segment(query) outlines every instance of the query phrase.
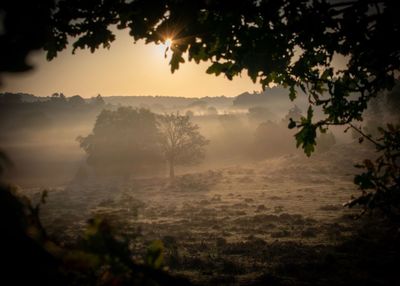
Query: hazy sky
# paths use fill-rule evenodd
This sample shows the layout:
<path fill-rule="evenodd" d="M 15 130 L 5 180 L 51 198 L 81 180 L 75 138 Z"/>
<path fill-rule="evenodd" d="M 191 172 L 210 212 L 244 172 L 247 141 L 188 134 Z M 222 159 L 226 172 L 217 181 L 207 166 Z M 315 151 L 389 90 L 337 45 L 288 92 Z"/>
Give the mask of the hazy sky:
<path fill-rule="evenodd" d="M 118 32 L 116 41 L 112 43 L 110 50 L 101 49 L 92 54 L 87 50 L 77 50 L 75 55 L 71 55 L 71 49 L 62 52 L 57 58 L 50 62 L 46 61 L 44 52 L 38 52 L 31 55 L 31 61 L 37 67 L 31 72 L 15 75 L 4 75 L 1 91 L 20 92 L 30 93 L 41 96 L 48 96 L 55 92 L 62 92 L 67 96 L 78 94 L 84 97 L 91 97 L 100 93 L 105 96 L 114 95 L 160 95 L 194 97 L 223 95 L 228 96 L 235 96 L 245 91 L 261 90 L 260 85 L 253 84 L 246 73 L 230 82 L 226 77 L 206 74 L 207 64 L 198 65 L 193 62 L 187 62 L 181 66 L 179 70 L 171 74 L 168 60 L 164 58 L 164 46 L 146 45 L 141 41 L 133 45 L 133 39 L 125 32 Z"/>

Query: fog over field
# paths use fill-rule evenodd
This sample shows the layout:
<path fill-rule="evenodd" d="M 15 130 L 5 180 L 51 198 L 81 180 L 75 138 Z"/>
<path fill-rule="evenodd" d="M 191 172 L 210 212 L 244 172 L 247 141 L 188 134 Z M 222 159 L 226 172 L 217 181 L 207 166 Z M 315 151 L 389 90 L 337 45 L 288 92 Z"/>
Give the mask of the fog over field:
<path fill-rule="evenodd" d="M 56 93 L 49 97 L 7 93 L 1 94 L 1 137 L 3 148 L 14 163 L 5 176 L 20 186 L 20 191 L 36 203 L 40 202 L 43 190 L 47 191 L 46 203 L 41 205 L 40 218 L 49 235 L 66 245 L 72 245 L 84 235 L 88 218 L 98 217 L 107 220 L 118 232 L 130 238 L 130 248 L 139 262 L 146 258 L 146 248 L 155 241 L 162 242 L 164 262 L 171 273 L 185 277 L 198 284 L 233 285 L 248 285 L 255 282 L 269 281 L 265 273 L 274 273 L 274 277 L 307 282 L 309 278 L 318 275 L 314 267 L 329 267 L 330 259 L 338 259 L 335 248 L 344 243 L 353 244 L 354 235 L 364 226 L 364 221 L 353 219 L 361 210 L 342 206 L 359 192 L 353 182 L 357 169 L 353 166 L 364 159 L 376 156 L 371 144 L 358 142 L 359 135 L 342 127 L 332 127 L 324 134 L 318 136 L 315 153 L 309 158 L 296 145 L 295 136 L 297 129 L 288 129 L 289 120 L 300 120 L 307 108 L 307 101 L 300 97 L 293 102 L 287 100 L 284 89 L 276 87 L 261 93 L 243 93 L 234 98 L 222 97 L 184 98 L 149 96 L 103 97 L 99 96 L 87 99 Z M 377 120 L 390 120 L 394 115 L 385 101 L 376 101 L 365 114 L 364 129 L 373 131 Z M 343 265 L 328 271 L 365 271 L 353 265 L 358 263 L 351 250 L 342 254 L 352 267 L 346 270 Z M 292 264 L 306 275 L 291 271 Z M 329 283 L 337 282 L 336 277 L 330 276 Z M 177 136 L 177 142 L 169 141 L 172 135 Z M 180 149 L 172 144 L 179 145 L 181 139 L 184 143 Z M 180 138 L 183 133 L 191 136 Z"/>
<path fill-rule="evenodd" d="M 3 146 L 14 162 L 14 166 L 10 171 L 10 177 L 23 187 L 56 187 L 68 184 L 82 168 L 94 168 L 87 164 L 85 151 L 80 147 L 77 138 L 91 134 L 97 117 L 103 109 L 116 111 L 120 107 L 131 107 L 135 109 L 147 109 L 159 115 L 174 113 L 190 116 L 191 121 L 199 126 L 199 130 L 210 142 L 205 148 L 205 157 L 197 164 L 181 165 L 177 171 L 181 173 L 212 169 L 238 164 L 255 162 L 266 159 L 291 154 L 306 158 L 296 146 L 293 136 L 297 131 L 286 128 L 290 117 L 301 117 L 307 108 L 307 102 L 302 97 L 291 103 L 286 98 L 286 91 L 281 88 L 273 88 L 263 93 L 244 93 L 234 98 L 218 97 L 191 98 L 150 96 L 117 96 L 103 97 L 104 103 L 96 103 L 94 99 L 84 99 L 76 96 L 58 100 L 58 93 L 50 97 L 40 97 L 24 94 L 3 94 L 4 102 L 2 119 L 2 138 Z M 354 140 L 351 135 L 343 133 L 344 128 L 331 128 L 329 134 L 333 142 L 320 142 L 321 148 L 325 151 L 335 144 L 349 143 Z M 21 98 L 21 103 L 7 103 L 7 97 Z M 167 175 L 167 165 L 156 174 L 162 176 Z M 137 178 L 145 174 L 131 172 L 128 177 Z M 132 161 L 132 165 L 139 164 Z"/>

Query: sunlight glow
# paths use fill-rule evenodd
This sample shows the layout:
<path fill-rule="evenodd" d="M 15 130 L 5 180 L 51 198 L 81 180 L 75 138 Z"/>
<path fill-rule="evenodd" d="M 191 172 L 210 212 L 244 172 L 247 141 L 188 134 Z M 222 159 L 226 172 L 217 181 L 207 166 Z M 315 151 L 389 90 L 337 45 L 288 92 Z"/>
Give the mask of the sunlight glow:
<path fill-rule="evenodd" d="M 3 76 L 3 83 L 0 87 L 0 92 L 18 92 L 31 93 L 42 96 L 48 96 L 56 92 L 62 92 L 67 96 L 78 94 L 87 99 L 100 93 L 102 96 L 113 95 L 150 95 L 195 97 L 224 95 L 229 96 L 235 96 L 246 91 L 261 90 L 260 84 L 253 84 L 250 78 L 245 74 L 230 81 L 221 75 L 218 77 L 205 73 L 211 63 L 205 62 L 198 64 L 187 60 L 185 64 L 181 65 L 178 71 L 172 75 L 169 64 L 172 54 L 171 48 L 180 43 L 181 39 L 176 37 L 172 32 L 165 35 L 159 44 L 147 44 L 142 40 L 133 45 L 132 38 L 128 32 L 116 31 L 117 39 L 110 50 L 106 49 L 99 49 L 93 54 L 86 50 L 79 50 L 72 56 L 72 47 L 61 53 L 52 61 L 48 63 L 44 52 L 40 51 L 30 54 L 29 61 L 36 67 L 33 71 L 17 75 L 9 74 Z M 167 45 L 171 44 L 167 51 Z"/>
<path fill-rule="evenodd" d="M 168 48 L 170 48 L 172 44 L 172 39 L 171 38 L 167 38 L 165 41 L 164 45 Z"/>

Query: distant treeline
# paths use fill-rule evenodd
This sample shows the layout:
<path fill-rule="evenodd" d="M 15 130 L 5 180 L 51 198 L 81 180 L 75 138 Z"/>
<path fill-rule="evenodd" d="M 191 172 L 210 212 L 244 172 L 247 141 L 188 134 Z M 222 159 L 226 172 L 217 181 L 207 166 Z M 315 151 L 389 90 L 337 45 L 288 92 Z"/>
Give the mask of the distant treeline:
<path fill-rule="evenodd" d="M 0 129 L 4 132 L 12 132 L 34 128 L 38 129 L 47 127 L 53 122 L 57 120 L 59 121 L 66 118 L 74 118 L 78 120 L 80 116 L 86 116 L 95 113 L 97 114 L 106 105 L 101 95 L 89 99 L 85 99 L 78 95 L 67 97 L 60 93 L 55 93 L 49 97 L 37 97 L 32 95 L 20 93 L 2 93 L 0 96 Z"/>
<path fill-rule="evenodd" d="M 189 93 L 187 97 L 163 96 L 158 95 L 154 96 L 149 95 L 131 96 L 105 96 L 101 97 L 106 104 L 131 106 L 138 107 L 145 107 L 155 109 L 161 109 L 182 108 L 190 106 L 199 106 L 203 105 L 212 106 L 216 108 L 224 108 L 228 107 L 245 108 L 253 107 L 263 105 L 275 105 L 279 102 L 287 105 L 288 101 L 288 91 L 281 87 L 267 88 L 264 92 L 255 92 L 251 93 L 247 92 L 242 93 L 234 97 L 218 96 L 212 97 L 208 96 L 202 97 L 190 97 Z M 60 99 L 83 101 L 90 103 L 96 96 L 88 99 L 77 95 L 67 97 L 60 93 L 55 93 L 50 96 L 36 96 L 32 94 L 22 93 L 8 93 L 0 93 L 0 103 L 21 102 L 41 102 L 54 101 L 54 99 Z"/>
<path fill-rule="evenodd" d="M 100 94 L 95 97 L 93 97 L 86 99 L 79 95 L 75 95 L 68 97 L 61 93 L 54 93 L 50 96 L 43 97 L 25 93 L 16 93 L 6 92 L 4 93 L 0 93 L 0 106 L 9 105 L 16 105 L 26 103 L 44 103 L 50 105 L 75 105 L 86 104 L 86 103 L 94 105 L 104 105 L 105 103 L 104 99 Z"/>
<path fill-rule="evenodd" d="M 127 105 L 139 107 L 145 107 L 159 109 L 177 108 L 181 108 L 199 103 L 203 103 L 207 105 L 214 106 L 219 108 L 222 107 L 231 106 L 234 99 L 235 98 L 222 96 L 212 97 L 203 97 L 199 98 L 187 97 L 160 96 L 110 96 L 108 97 L 104 97 L 106 103 L 117 105 Z"/>

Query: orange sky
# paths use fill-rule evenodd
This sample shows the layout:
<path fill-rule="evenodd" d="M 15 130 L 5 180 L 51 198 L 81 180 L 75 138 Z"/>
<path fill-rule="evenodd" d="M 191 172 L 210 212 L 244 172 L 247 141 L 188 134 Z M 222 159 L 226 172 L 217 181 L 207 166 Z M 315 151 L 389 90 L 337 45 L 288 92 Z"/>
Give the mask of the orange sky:
<path fill-rule="evenodd" d="M 15 75 L 4 75 L 1 91 L 32 93 L 39 96 L 48 96 L 55 92 L 62 92 L 67 96 L 78 94 L 84 97 L 91 97 L 100 93 L 104 96 L 115 95 L 158 95 L 191 97 L 214 96 L 235 96 L 245 91 L 261 91 L 261 85 L 253 84 L 246 74 L 231 81 L 221 75 L 217 77 L 213 75 L 206 74 L 207 64 L 197 65 L 193 62 L 183 64 L 175 73 L 171 74 L 168 60 L 164 58 L 164 46 L 146 45 L 141 41 L 133 45 L 133 39 L 125 32 L 118 32 L 116 41 L 112 43 L 110 50 L 101 49 L 92 54 L 87 50 L 77 50 L 75 55 L 71 55 L 71 48 L 63 52 L 51 62 L 46 61 L 44 53 L 40 52 L 31 55 L 30 60 L 37 67 L 32 71 L 27 73 Z"/>

